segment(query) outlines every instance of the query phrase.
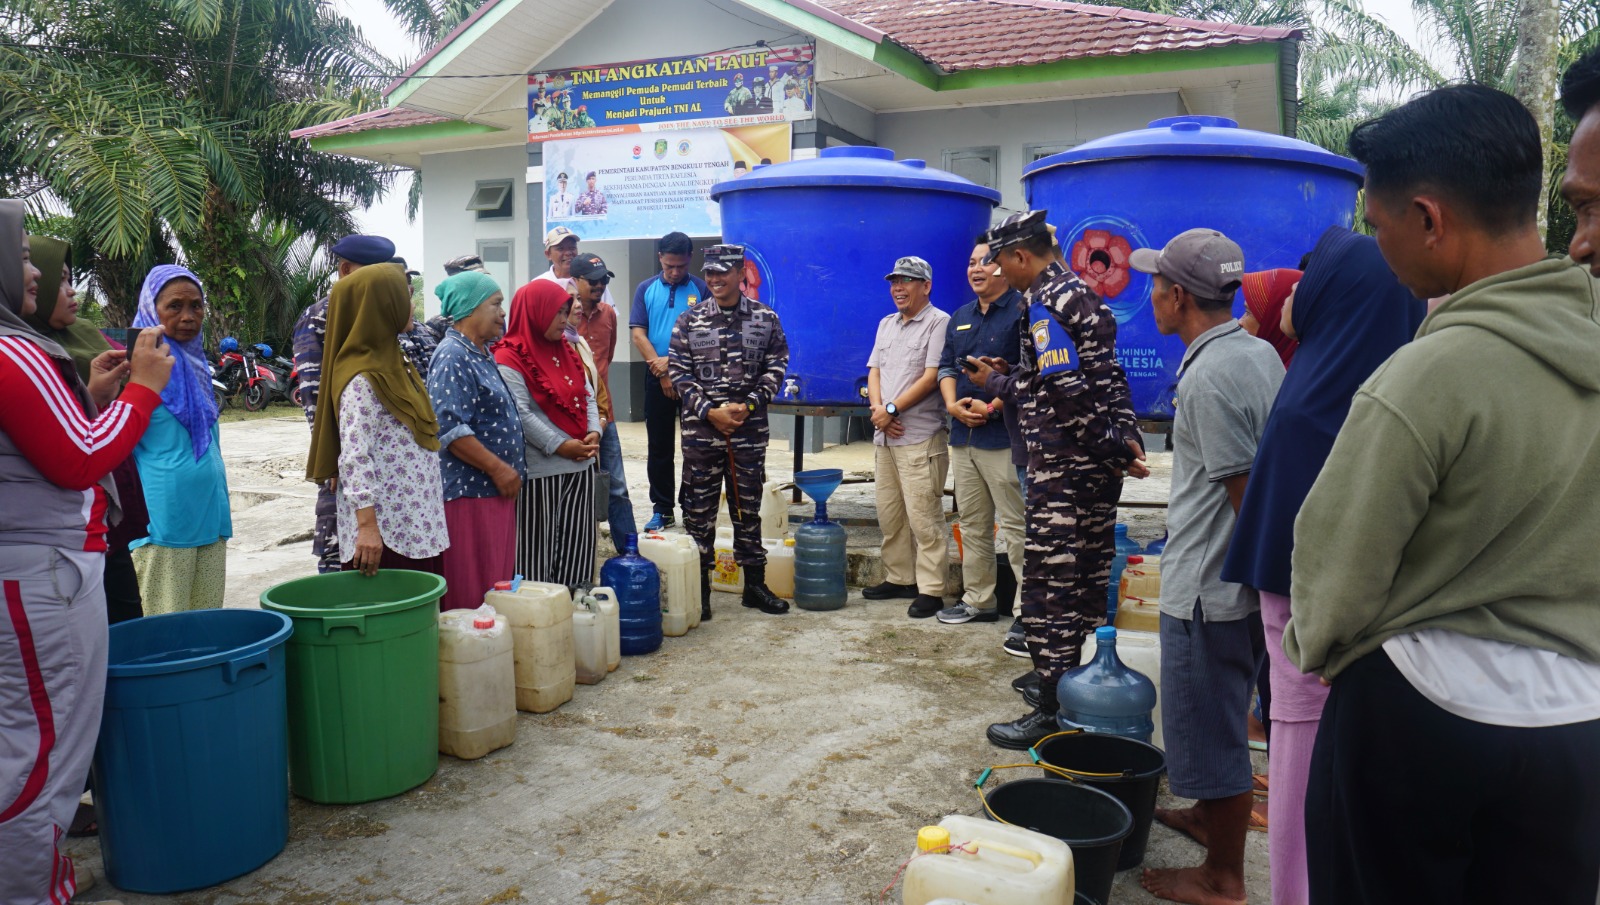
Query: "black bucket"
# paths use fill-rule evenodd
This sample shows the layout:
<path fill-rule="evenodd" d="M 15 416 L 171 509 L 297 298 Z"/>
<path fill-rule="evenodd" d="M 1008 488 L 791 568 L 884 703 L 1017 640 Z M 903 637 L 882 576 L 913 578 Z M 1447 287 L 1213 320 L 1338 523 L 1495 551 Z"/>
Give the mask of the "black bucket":
<path fill-rule="evenodd" d="M 1059 779 L 1023 779 L 1002 784 L 986 794 L 987 812 L 991 819 L 1029 829 L 1062 840 L 1071 849 L 1078 893 L 1101 905 L 1108 901 L 1121 848 L 1132 830 L 1134 821 L 1127 807 L 1114 796 L 1087 785 Z"/>
<path fill-rule="evenodd" d="M 1120 736 L 1094 733 L 1075 733 L 1050 737 L 1035 747 L 1038 761 L 1066 770 L 1098 774 L 1119 774 L 1115 776 L 1078 776 L 1080 780 L 1115 796 L 1131 811 L 1135 827 L 1124 843 L 1116 870 L 1125 870 L 1141 865 L 1145 854 L 1156 802 L 1160 779 L 1165 770 L 1164 752 L 1150 744 Z"/>

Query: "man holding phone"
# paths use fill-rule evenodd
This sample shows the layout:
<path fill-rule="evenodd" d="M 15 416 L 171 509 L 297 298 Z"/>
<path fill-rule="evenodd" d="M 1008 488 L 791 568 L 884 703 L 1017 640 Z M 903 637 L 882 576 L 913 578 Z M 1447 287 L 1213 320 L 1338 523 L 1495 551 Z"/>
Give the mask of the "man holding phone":
<path fill-rule="evenodd" d="M 994 263 L 983 263 L 989 249 L 985 237 L 979 236 L 969 259 L 966 279 L 978 297 L 957 310 L 949 319 L 937 376 L 944 405 L 952 420 L 949 445 L 956 503 L 966 528 L 962 533 L 963 597 L 958 603 L 937 613 L 941 623 L 993 622 L 998 619 L 995 543 L 991 526 L 998 520 L 1010 565 L 1020 585 L 1022 564 L 1023 502 L 1019 480 L 1011 459 L 1011 440 L 1003 418 L 1003 401 L 974 384 L 970 376 L 979 366 L 975 359 L 996 356 L 1014 367 L 1020 359 L 1019 326 L 1022 316 L 1021 293 L 1009 286 Z"/>

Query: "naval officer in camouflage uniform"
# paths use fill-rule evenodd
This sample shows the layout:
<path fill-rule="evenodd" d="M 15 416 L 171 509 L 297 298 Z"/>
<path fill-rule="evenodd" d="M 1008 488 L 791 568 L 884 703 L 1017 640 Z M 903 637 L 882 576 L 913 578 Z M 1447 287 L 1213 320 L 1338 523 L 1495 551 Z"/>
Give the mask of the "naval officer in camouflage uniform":
<path fill-rule="evenodd" d="M 1016 721 L 991 725 L 987 738 L 1000 747 L 1026 749 L 1056 730 L 1056 683 L 1063 673 L 1078 666 L 1085 636 L 1105 621 L 1117 504 L 1125 471 L 1139 477 L 1147 475 L 1125 375 L 1115 356 L 1116 321 L 1102 300 L 1058 260 L 1044 210 L 1012 215 L 990 232 L 988 261 L 997 262 L 1008 284 L 1025 293 L 1020 363 L 1012 377 L 1029 463 L 1021 616 L 1029 652 L 1040 681 L 1038 707 Z M 971 379 L 997 394 L 1008 366 L 998 358 L 981 360 Z"/>
<path fill-rule="evenodd" d="M 740 284 L 744 267 L 744 248 L 734 245 L 718 245 L 705 249 L 703 273 L 712 297 L 680 314 L 671 335 L 667 374 L 679 395 L 683 468 L 680 495 L 684 527 L 699 546 L 702 570 L 712 568 L 716 510 L 725 485 L 735 532 L 734 557 L 746 575 L 743 605 L 773 614 L 786 613 L 789 605 L 765 587 L 765 551 L 761 543 L 759 511 L 769 433 L 767 410 L 786 372 L 790 354 L 778 316 L 769 307 L 742 295 Z M 710 576 L 702 584 L 702 619 L 710 619 Z"/>

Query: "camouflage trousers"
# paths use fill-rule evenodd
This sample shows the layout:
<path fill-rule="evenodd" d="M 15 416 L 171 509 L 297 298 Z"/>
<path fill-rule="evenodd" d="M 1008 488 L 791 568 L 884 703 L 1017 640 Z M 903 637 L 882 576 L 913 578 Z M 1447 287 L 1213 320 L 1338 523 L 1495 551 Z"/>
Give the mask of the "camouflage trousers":
<path fill-rule="evenodd" d="M 316 501 L 312 551 L 317 558 L 317 569 L 319 573 L 340 572 L 342 567 L 338 538 L 336 493 L 325 483 L 319 487 Z"/>
<path fill-rule="evenodd" d="M 685 530 L 698 544 L 703 569 L 711 569 L 714 557 L 713 547 L 718 507 L 725 491 L 734 531 L 734 559 L 740 565 L 763 565 L 767 556 L 761 542 L 760 504 L 765 478 L 766 444 L 753 448 L 735 443 L 733 454 L 734 474 L 729 475 L 729 456 L 727 447 L 682 446 L 683 470 L 679 497 Z"/>
<path fill-rule="evenodd" d="M 1021 599 L 1021 619 L 1031 659 L 1040 678 L 1046 712 L 1054 710 L 1056 681 L 1067 671 L 1078 666 L 1085 639 L 1106 620 L 1110 569 L 1115 549 L 1114 530 L 1122 480 L 1102 468 L 1091 474 L 1073 473 L 1049 482 L 1031 481 L 1028 490 L 1028 514 Z M 1051 501 L 1051 519 L 1041 525 L 1034 515 Z M 1070 501 L 1070 510 L 1060 505 L 1064 497 Z"/>

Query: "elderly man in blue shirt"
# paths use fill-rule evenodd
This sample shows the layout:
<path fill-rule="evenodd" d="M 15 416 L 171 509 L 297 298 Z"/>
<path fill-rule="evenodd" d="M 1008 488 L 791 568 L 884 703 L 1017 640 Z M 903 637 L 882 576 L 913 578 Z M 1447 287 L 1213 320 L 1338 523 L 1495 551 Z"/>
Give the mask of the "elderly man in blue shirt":
<path fill-rule="evenodd" d="M 962 533 L 963 597 L 958 603 L 937 613 L 941 623 L 994 622 L 998 617 L 996 558 L 993 527 L 997 522 L 1015 578 L 1020 585 L 1024 526 L 1023 499 L 1017 470 L 1012 463 L 1011 437 L 1003 417 L 1003 399 L 987 394 L 971 380 L 967 363 L 970 358 L 997 357 L 1015 366 L 1020 357 L 1019 328 L 1023 313 L 1021 294 L 1007 284 L 994 263 L 983 263 L 989 249 L 984 237 L 979 237 L 968 263 L 967 280 L 978 297 L 957 310 L 949 319 L 937 376 L 945 407 L 952 419 L 949 450 L 956 502 L 964 528 Z"/>

